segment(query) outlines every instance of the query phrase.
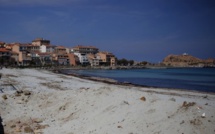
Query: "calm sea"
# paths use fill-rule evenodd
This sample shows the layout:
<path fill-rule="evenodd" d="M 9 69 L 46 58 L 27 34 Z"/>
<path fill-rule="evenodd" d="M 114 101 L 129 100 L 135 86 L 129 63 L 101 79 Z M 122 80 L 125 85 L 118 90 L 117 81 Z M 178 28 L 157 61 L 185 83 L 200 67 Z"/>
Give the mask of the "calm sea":
<path fill-rule="evenodd" d="M 140 69 L 118 70 L 68 70 L 65 72 L 70 73 L 74 73 L 89 76 L 93 76 L 104 77 L 114 79 L 119 81 L 120 82 L 131 82 L 131 83 L 140 85 L 157 87 L 168 88 L 184 89 L 188 90 L 192 90 L 208 92 L 215 92 L 215 68 L 175 68 L 171 69 Z"/>

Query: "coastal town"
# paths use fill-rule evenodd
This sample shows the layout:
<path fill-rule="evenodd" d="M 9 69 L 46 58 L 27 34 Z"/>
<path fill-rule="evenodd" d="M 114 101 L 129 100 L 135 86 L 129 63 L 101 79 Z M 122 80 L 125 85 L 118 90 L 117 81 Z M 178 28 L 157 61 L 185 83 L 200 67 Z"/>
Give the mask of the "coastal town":
<path fill-rule="evenodd" d="M 79 66 L 86 67 L 107 67 L 113 69 L 118 69 L 139 68 L 143 68 L 147 67 L 150 68 L 159 67 L 157 68 L 164 67 L 215 67 L 215 58 L 201 59 L 193 56 L 188 54 L 189 53 L 185 53 L 178 55 L 169 55 L 164 58 L 162 62 L 156 63 L 151 63 L 147 61 L 140 61 L 128 60 L 124 58 L 118 59 L 113 53 L 105 51 L 100 51 L 98 47 L 93 46 L 89 46 L 77 45 L 73 47 L 69 47 L 54 45 L 52 45 L 50 40 L 47 40 L 43 38 L 36 38 L 30 43 L 10 43 L 0 42 L 0 66 L 27 67 L 49 67 L 54 66 L 81 67 Z"/>
<path fill-rule="evenodd" d="M 71 48 L 69 48 L 62 46 L 52 45 L 50 44 L 50 40 L 48 40 L 41 38 L 36 38 L 30 43 L 10 43 L 0 42 L 0 52 L 1 64 L 4 65 L 25 66 L 35 66 L 64 65 L 75 66 L 79 65 L 86 66 L 88 65 L 93 66 L 97 66 L 101 65 L 108 66 L 115 66 L 116 64 L 116 59 L 115 55 L 110 52 L 103 51 L 99 51 L 99 48 L 92 46 L 86 46 L 78 45 Z"/>

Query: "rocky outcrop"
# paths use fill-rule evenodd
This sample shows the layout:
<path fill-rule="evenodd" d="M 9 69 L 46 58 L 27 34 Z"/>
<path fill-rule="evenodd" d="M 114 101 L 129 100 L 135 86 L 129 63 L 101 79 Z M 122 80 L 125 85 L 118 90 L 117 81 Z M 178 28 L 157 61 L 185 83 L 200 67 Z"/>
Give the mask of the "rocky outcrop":
<path fill-rule="evenodd" d="M 197 58 L 193 56 L 189 55 L 185 54 L 187 55 L 169 55 L 165 58 L 164 59 L 162 63 L 167 66 L 180 67 L 193 67 L 191 66 L 198 67 L 211 66 L 211 67 L 213 66 L 214 68 L 215 64 L 215 59 L 209 58 L 211 59 L 204 60 Z"/>

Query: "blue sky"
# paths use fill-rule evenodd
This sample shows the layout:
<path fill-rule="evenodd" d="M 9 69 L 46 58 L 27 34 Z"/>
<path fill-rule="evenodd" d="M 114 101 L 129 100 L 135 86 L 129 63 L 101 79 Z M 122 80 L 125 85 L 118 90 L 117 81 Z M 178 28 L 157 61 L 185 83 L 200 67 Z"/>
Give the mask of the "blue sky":
<path fill-rule="evenodd" d="M 27 43 L 38 37 L 42 37 L 51 40 L 52 45 L 62 45 L 70 47 L 80 44 L 81 45 L 92 45 L 98 47 L 100 50 L 113 52 L 118 58 L 125 58 L 140 61 L 144 61 L 157 62 L 162 61 L 163 58 L 169 54 L 181 54 L 185 52 L 189 54 L 203 59 L 210 58 L 215 58 L 215 0 L 0 0 L 0 41 L 4 41 L 9 43 L 16 42 Z"/>

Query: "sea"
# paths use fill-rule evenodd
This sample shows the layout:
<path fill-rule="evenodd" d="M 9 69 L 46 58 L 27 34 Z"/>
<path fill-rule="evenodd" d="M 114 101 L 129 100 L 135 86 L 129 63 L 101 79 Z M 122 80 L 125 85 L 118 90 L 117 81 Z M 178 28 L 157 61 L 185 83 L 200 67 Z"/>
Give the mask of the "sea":
<path fill-rule="evenodd" d="M 92 76 L 108 78 L 117 80 L 119 82 L 127 82 L 143 86 L 155 87 L 164 88 L 176 89 L 189 90 L 205 92 L 211 92 L 215 93 L 215 68 L 160 68 L 158 69 L 137 69 L 115 70 L 94 70 L 96 69 L 89 70 L 91 69 L 83 70 L 66 70 L 66 73 L 70 74 L 73 73 L 86 76 Z"/>

